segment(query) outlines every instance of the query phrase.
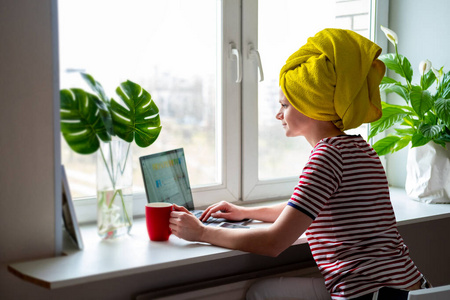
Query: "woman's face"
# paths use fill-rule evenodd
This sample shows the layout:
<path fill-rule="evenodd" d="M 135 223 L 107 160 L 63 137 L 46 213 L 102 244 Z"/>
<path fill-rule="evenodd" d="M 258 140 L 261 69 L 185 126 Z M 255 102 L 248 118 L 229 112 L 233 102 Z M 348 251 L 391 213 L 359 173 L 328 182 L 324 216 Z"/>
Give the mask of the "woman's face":
<path fill-rule="evenodd" d="M 282 125 L 285 130 L 286 136 L 291 137 L 300 136 L 304 136 L 308 131 L 311 127 L 313 119 L 310 118 L 304 115 L 295 108 L 290 103 L 285 96 L 282 90 L 280 88 L 279 97 L 279 102 L 281 106 L 280 111 L 276 114 L 276 118 L 282 122 Z"/>

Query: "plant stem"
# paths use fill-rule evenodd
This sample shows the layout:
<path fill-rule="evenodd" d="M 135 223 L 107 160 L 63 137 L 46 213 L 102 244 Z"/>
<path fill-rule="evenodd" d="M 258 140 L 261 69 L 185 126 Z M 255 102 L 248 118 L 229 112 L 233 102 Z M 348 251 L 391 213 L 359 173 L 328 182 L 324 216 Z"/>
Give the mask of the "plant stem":
<path fill-rule="evenodd" d="M 123 207 L 123 210 L 125 214 L 128 224 L 131 226 L 131 222 L 129 218 L 125 204 L 123 195 L 122 190 L 118 190 L 118 191 L 120 195 Z"/>
<path fill-rule="evenodd" d="M 123 168 L 120 171 L 122 175 L 125 170 L 127 162 L 128 158 L 127 160 L 128 157 L 131 145 L 131 143 L 128 143 L 127 154 L 126 152 L 125 161 Z"/>
<path fill-rule="evenodd" d="M 115 191 L 111 200 L 109 204 L 108 203 L 108 208 L 110 209 L 114 201 L 116 196 L 119 191 L 120 190 L 115 190 L 114 188 L 114 192 Z"/>
<path fill-rule="evenodd" d="M 113 153 L 111 143 L 113 141 L 109 141 L 111 142 L 108 142 L 109 146 L 110 156 L 111 168 L 111 172 L 113 175 L 113 180 L 112 178 L 113 186 L 113 187 L 115 186 L 115 182 L 117 178 L 117 176 L 115 176 L 114 168 L 114 164 Z"/>
<path fill-rule="evenodd" d="M 100 151 L 102 156 L 103 161 L 107 170 L 109 176 L 112 184 L 113 184 L 113 188 L 115 191 L 115 182 L 112 175 L 105 158 L 104 154 L 102 150 L 102 147 L 100 147 Z M 111 155 L 112 157 L 112 154 Z"/>

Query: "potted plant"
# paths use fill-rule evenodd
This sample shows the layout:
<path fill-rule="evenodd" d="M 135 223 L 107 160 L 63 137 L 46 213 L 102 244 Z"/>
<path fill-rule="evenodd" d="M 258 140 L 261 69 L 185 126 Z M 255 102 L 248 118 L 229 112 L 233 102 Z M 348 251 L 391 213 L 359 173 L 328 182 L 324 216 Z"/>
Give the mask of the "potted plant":
<path fill-rule="evenodd" d="M 439 70 L 432 67 L 431 61 L 425 60 L 419 64 L 420 80 L 419 84 L 412 83 L 413 70 L 409 61 L 406 57 L 398 53 L 398 38 L 395 32 L 385 27 L 380 26 L 388 39 L 395 47 L 395 52 L 382 55 L 378 58 L 384 62 L 388 69 L 400 75 L 401 81 L 385 76 L 380 84 L 380 91 L 397 94 L 403 99 L 404 105 L 382 103 L 382 116 L 378 121 L 371 123 L 369 139 L 384 131 L 393 128 L 387 136 L 379 140 L 372 146 L 380 156 L 395 152 L 407 146 L 412 145 L 408 154 L 406 190 L 409 196 L 416 200 L 427 202 L 450 202 L 450 116 L 450 72 L 444 73 L 442 66 Z M 429 90 L 432 86 L 436 87 L 434 93 Z M 434 167 L 439 169 L 429 170 Z"/>
<path fill-rule="evenodd" d="M 123 82 L 116 89 L 117 96 L 121 99 L 124 105 L 111 98 L 107 97 L 102 85 L 94 79 L 90 74 L 80 74 L 94 92 L 92 93 L 79 88 L 64 89 L 60 91 L 61 107 L 60 113 L 61 119 L 61 131 L 64 138 L 72 150 L 80 154 L 91 154 L 97 152 L 97 222 L 99 235 L 104 238 L 111 238 L 129 232 L 132 226 L 132 177 L 131 144 L 134 140 L 139 147 L 148 147 L 158 138 L 161 128 L 158 108 L 147 91 L 137 84 L 130 81 Z"/>

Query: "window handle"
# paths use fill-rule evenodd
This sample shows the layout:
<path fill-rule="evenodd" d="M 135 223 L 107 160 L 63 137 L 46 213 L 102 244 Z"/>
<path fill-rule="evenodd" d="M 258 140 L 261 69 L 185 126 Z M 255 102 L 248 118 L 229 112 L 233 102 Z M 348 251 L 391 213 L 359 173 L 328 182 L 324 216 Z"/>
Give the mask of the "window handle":
<path fill-rule="evenodd" d="M 264 75 L 261 60 L 259 52 L 255 49 L 254 50 L 253 44 L 250 43 L 248 46 L 249 46 L 249 50 L 248 57 L 256 61 L 258 69 L 259 69 L 260 79 L 259 81 L 262 82 L 264 79 Z"/>
<path fill-rule="evenodd" d="M 242 65 L 240 53 L 238 49 L 236 47 L 234 43 L 230 43 L 229 46 L 229 56 L 231 60 L 235 60 L 233 58 L 235 55 L 237 61 L 236 70 L 237 76 L 236 83 L 240 83 L 242 80 L 242 74 L 241 70 L 242 68 L 241 63 Z"/>

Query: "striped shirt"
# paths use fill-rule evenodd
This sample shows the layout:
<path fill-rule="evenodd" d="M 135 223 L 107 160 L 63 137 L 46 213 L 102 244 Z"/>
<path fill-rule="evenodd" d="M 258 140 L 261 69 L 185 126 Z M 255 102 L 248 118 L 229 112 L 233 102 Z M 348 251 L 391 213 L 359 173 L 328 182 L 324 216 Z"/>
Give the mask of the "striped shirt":
<path fill-rule="evenodd" d="M 409 256 L 409 251 L 397 230 L 395 216 L 390 200 L 387 178 L 378 156 L 362 137 L 358 136 L 341 136 L 322 139 L 314 148 L 301 174 L 300 179 L 288 204 L 310 216 L 313 220 L 306 233 L 311 252 L 325 280 L 325 284 L 333 300 L 355 298 L 375 291 L 384 286 L 402 289 L 411 286 L 423 277 Z"/>

